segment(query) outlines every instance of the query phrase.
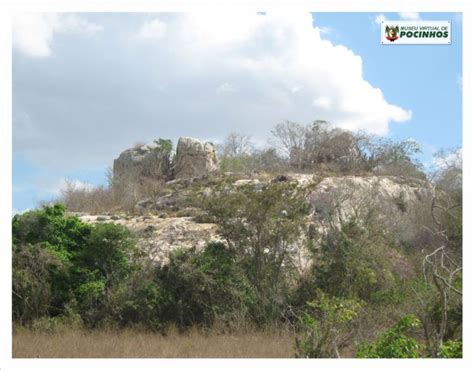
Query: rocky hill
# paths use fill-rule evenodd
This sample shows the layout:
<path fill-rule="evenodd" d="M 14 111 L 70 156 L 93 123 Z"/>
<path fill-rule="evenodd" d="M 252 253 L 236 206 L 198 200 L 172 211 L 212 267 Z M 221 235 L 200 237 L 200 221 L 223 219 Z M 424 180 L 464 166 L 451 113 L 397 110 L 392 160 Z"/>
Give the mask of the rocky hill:
<path fill-rule="evenodd" d="M 111 222 L 123 225 L 134 231 L 138 236 L 140 245 L 157 263 L 167 263 L 169 252 L 178 248 L 202 248 L 210 241 L 222 239 L 217 226 L 207 222 L 201 210 L 194 200 L 214 196 L 217 188 L 225 187 L 228 191 L 235 192 L 244 186 L 251 186 L 258 192 L 276 181 L 294 184 L 299 191 L 305 191 L 307 201 L 310 206 L 310 214 L 307 224 L 307 232 L 303 233 L 302 238 L 321 236 L 331 228 L 340 226 L 351 219 L 370 222 L 381 222 L 387 230 L 399 232 L 400 238 L 410 237 L 410 225 L 418 216 L 421 210 L 429 206 L 432 194 L 424 181 L 402 177 L 386 176 L 335 176 L 325 177 L 320 174 L 287 173 L 275 174 L 264 173 L 242 174 L 219 172 L 216 151 L 213 143 L 204 143 L 194 138 L 180 138 L 174 158 L 157 144 L 146 145 L 124 150 L 115 161 L 113 169 L 114 179 L 133 178 L 137 181 L 141 179 L 155 180 L 160 184 L 150 196 L 136 202 L 134 215 L 120 212 L 113 214 L 90 215 L 80 214 L 82 220 L 90 223 Z M 304 248 L 299 251 L 301 265 L 306 265 Z M 377 215 L 376 219 L 368 219 L 374 215 L 374 209 Z"/>
<path fill-rule="evenodd" d="M 68 187 L 60 200 L 12 218 L 12 314 L 15 328 L 63 334 L 62 328 L 86 332 L 105 329 L 108 337 L 122 329 L 168 335 L 173 330 L 193 332 L 201 327 L 206 338 L 215 330 L 221 342 L 248 330 L 282 334 L 294 343 L 295 357 L 330 357 L 405 358 L 462 356 L 462 170 L 453 166 L 432 175 L 430 182 L 413 155 L 413 142 L 395 142 L 351 136 L 345 132 L 323 130 L 317 125 L 315 130 L 296 130 L 306 141 L 297 148 L 290 142 L 288 150 L 276 143 L 262 149 L 246 147 L 246 136 L 231 134 L 219 147 L 219 159 L 213 144 L 190 138 L 180 138 L 174 152 L 171 140 L 159 139 L 148 145 L 136 145 L 117 156 L 108 186 Z M 283 129 L 284 139 L 293 138 L 295 125 L 288 123 Z"/>

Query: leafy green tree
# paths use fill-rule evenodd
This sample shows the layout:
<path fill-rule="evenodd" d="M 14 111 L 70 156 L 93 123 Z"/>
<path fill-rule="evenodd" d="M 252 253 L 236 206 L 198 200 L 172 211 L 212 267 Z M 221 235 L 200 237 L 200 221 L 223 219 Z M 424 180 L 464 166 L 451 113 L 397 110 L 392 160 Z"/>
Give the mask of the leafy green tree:
<path fill-rule="evenodd" d="M 75 291 L 75 296 L 77 297 L 79 313 L 83 321 L 87 326 L 92 328 L 96 327 L 107 318 L 108 314 L 107 310 L 108 308 L 106 300 L 107 299 L 104 279 L 95 277 L 80 284 Z"/>
<path fill-rule="evenodd" d="M 136 246 L 136 241 L 131 232 L 123 226 L 110 223 L 95 224 L 82 249 L 77 254 L 75 259 L 74 274 L 76 278 L 76 294 L 81 315 L 86 323 L 91 326 L 96 326 L 112 315 L 114 291 L 127 279 L 132 271 L 139 266 L 132 263 L 140 254 Z"/>
<path fill-rule="evenodd" d="M 157 271 L 157 283 L 160 287 L 162 294 L 162 306 L 161 310 L 163 319 L 174 322 L 182 327 L 197 324 L 212 325 L 217 319 L 231 324 L 234 318 L 246 319 L 247 313 L 253 301 L 252 291 L 250 286 L 239 266 L 235 264 L 235 254 L 221 243 L 210 243 L 202 252 L 178 250 L 170 256 L 170 263 Z"/>
<path fill-rule="evenodd" d="M 65 215 L 65 206 L 57 204 L 52 206 L 46 206 L 38 210 L 30 211 L 20 215 L 15 215 L 12 221 L 13 259 L 13 288 L 14 310 L 31 312 L 26 306 L 36 306 L 37 314 L 59 315 L 63 312 L 65 305 L 72 298 L 74 282 L 70 272 L 75 254 L 82 248 L 91 232 L 92 227 L 81 222 L 77 217 Z M 43 296 L 34 293 L 34 300 L 31 294 L 34 286 L 43 291 Z M 42 301 L 42 309 L 37 309 Z M 22 315 L 23 319 L 29 317 Z M 30 290 L 29 294 L 25 289 Z"/>
<path fill-rule="evenodd" d="M 45 206 L 40 209 L 20 214 L 14 215 L 12 222 L 12 234 L 14 247 L 20 245 L 42 243 L 48 243 L 51 250 L 53 250 L 63 258 L 70 258 L 71 254 L 78 251 L 81 246 L 85 244 L 85 241 L 91 231 L 91 226 L 80 221 L 77 217 L 71 216 L 66 216 L 64 206 L 60 204 L 56 204 L 51 206 Z"/>
<path fill-rule="evenodd" d="M 387 256 L 390 251 L 389 243 L 384 234 L 379 232 L 374 225 L 368 229 L 357 224 L 356 220 L 351 220 L 341 226 L 341 230 L 335 229 L 324 237 L 320 247 L 314 251 L 314 262 L 312 276 L 315 285 L 330 294 L 337 296 L 356 297 L 366 300 L 372 299 L 376 293 L 382 290 L 388 290 L 395 285 L 395 277 L 391 271 L 392 267 Z"/>
<path fill-rule="evenodd" d="M 12 311 L 14 321 L 23 324 L 27 324 L 43 316 L 56 312 L 62 308 L 55 308 L 56 300 L 54 294 L 58 293 L 54 283 L 57 277 L 64 276 L 68 276 L 66 271 L 67 265 L 51 252 L 43 248 L 38 244 L 33 245 L 27 244 L 20 247 L 14 251 L 12 263 L 13 268 L 12 279 L 12 298 L 13 302 Z"/>
<path fill-rule="evenodd" d="M 293 256 L 299 246 L 301 234 L 308 214 L 308 207 L 303 189 L 296 190 L 296 185 L 283 183 L 274 183 L 261 188 L 256 188 L 252 185 L 242 187 L 234 191 L 222 189 L 218 195 L 204 201 L 204 208 L 208 213 L 212 221 L 218 225 L 220 233 L 226 241 L 229 248 L 235 255 L 236 262 L 243 268 L 257 295 L 258 303 L 258 310 L 255 314 L 256 321 L 261 323 L 278 318 L 287 298 L 288 291 L 294 264 Z"/>
<path fill-rule="evenodd" d="M 113 318 L 117 323 L 121 327 L 137 325 L 153 331 L 160 331 L 164 329 L 166 322 L 163 314 L 164 308 L 169 302 L 165 301 L 166 295 L 161 285 L 152 279 L 148 281 L 147 277 L 140 273 L 136 276 L 144 278 L 143 280 L 133 282 L 129 280 L 118 289 L 114 298 Z"/>
<path fill-rule="evenodd" d="M 23 323 L 29 323 L 42 316 L 62 316 L 69 309 L 76 306 L 86 324 L 95 325 L 108 315 L 109 304 L 111 293 L 134 268 L 132 261 L 137 252 L 132 234 L 122 226 L 110 224 L 87 225 L 74 216 L 66 215 L 64 206 L 57 204 L 15 216 L 12 221 L 13 235 L 13 319 Z"/>
<path fill-rule="evenodd" d="M 95 225 L 85 242 L 84 247 L 77 253 L 77 261 L 79 265 L 95 273 L 105 281 L 105 285 L 109 286 L 120 280 L 125 278 L 132 268 L 130 260 L 140 252 L 136 248 L 136 241 L 131 232 L 125 227 L 111 223 L 105 223 Z"/>

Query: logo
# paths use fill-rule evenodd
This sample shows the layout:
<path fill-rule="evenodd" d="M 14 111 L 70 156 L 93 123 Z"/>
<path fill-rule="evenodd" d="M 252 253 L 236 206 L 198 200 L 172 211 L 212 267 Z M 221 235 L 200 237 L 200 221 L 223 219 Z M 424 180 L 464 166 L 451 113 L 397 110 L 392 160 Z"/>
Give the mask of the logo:
<path fill-rule="evenodd" d="M 385 36 L 385 38 L 391 42 L 393 42 L 399 38 L 398 35 L 398 34 L 400 31 L 398 25 L 396 27 L 387 25 L 385 29 L 386 38 Z"/>
<path fill-rule="evenodd" d="M 438 45 L 447 45 L 451 44 L 451 21 L 434 21 L 418 20 L 416 21 L 388 20 L 382 22 L 380 30 L 381 39 L 381 43 L 385 45 L 397 45 L 406 44 L 419 45 L 423 44 Z"/>

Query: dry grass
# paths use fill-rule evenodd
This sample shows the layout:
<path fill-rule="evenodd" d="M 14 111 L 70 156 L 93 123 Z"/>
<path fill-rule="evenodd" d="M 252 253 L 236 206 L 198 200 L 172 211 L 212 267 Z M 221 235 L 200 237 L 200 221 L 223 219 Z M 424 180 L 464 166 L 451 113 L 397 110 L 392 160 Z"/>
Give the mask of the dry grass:
<path fill-rule="evenodd" d="M 173 330 L 166 336 L 155 333 L 144 332 L 129 330 L 115 331 L 99 330 L 90 332 L 79 330 L 66 330 L 62 332 L 51 334 L 31 331 L 24 329 L 15 329 L 13 336 L 13 358 L 20 358 L 166 358 L 289 358 L 294 356 L 294 337 L 288 332 L 255 331 L 220 334 L 216 332 L 204 332 L 197 329 L 181 334 Z"/>

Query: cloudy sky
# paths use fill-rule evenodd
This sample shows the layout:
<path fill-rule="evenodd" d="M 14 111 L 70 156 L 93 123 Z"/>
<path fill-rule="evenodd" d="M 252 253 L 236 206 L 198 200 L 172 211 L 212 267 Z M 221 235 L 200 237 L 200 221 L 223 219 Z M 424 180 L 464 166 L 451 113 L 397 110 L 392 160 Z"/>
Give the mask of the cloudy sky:
<path fill-rule="evenodd" d="M 40 14 L 23 13 L 15 16 L 13 32 L 13 204 L 14 212 L 36 207 L 40 201 L 53 198 L 67 179 L 78 183 L 105 184 L 105 171 L 120 152 L 138 142 L 150 142 L 160 137 L 176 140 L 180 136 L 192 136 L 219 142 L 232 130 L 249 134 L 258 142 L 265 143 L 275 123 L 287 120 L 309 123 L 321 118 L 349 130 L 362 130 L 396 139 L 416 139 L 425 150 L 420 160 L 429 166 L 435 150 L 460 146 L 462 141 L 461 102 L 462 78 L 461 15 L 453 13 L 370 13 L 228 14 L 112 13 Z M 385 20 L 405 19 L 452 20 L 452 45 L 386 46 L 380 44 L 380 22 Z"/>

